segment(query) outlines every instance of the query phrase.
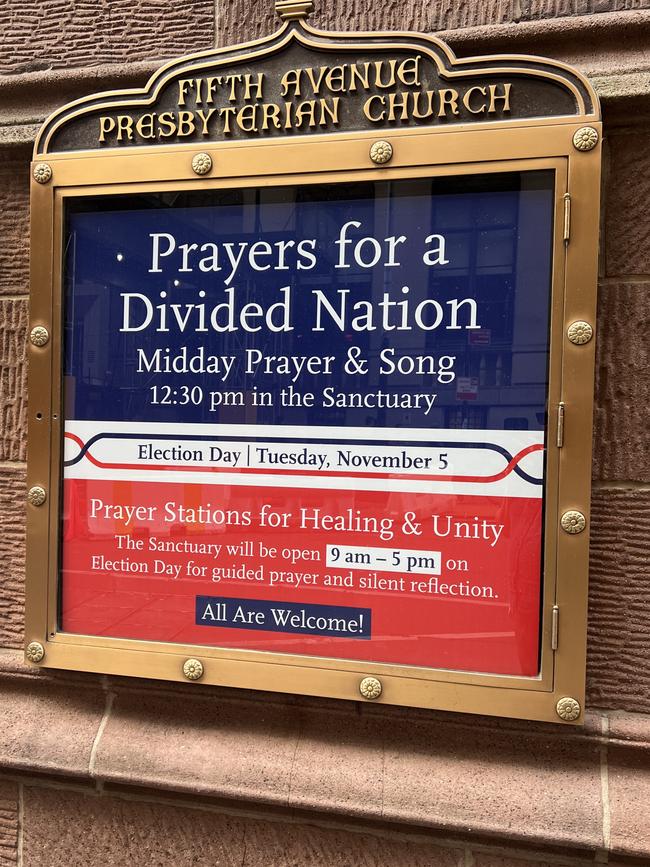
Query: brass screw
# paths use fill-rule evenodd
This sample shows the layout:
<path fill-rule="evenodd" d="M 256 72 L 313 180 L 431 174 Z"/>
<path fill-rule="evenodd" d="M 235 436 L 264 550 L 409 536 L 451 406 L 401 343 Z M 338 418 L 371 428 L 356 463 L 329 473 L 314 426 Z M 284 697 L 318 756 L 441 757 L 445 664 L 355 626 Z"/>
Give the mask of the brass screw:
<path fill-rule="evenodd" d="M 30 504 L 37 506 L 42 506 L 46 502 L 47 496 L 45 489 L 41 486 L 34 486 L 29 489 L 27 497 Z"/>
<path fill-rule="evenodd" d="M 32 344 L 38 347 L 42 347 L 48 344 L 50 338 L 49 331 L 44 326 L 35 326 L 30 333 L 30 340 Z"/>
<path fill-rule="evenodd" d="M 34 663 L 38 663 L 42 661 L 45 656 L 45 650 L 42 644 L 33 640 L 28 645 L 25 651 L 25 656 L 28 661 Z"/>
<path fill-rule="evenodd" d="M 576 149 L 584 152 L 592 150 L 597 145 L 599 138 L 598 131 L 592 127 L 582 127 L 576 131 L 573 137 L 573 144 Z"/>
<path fill-rule="evenodd" d="M 53 172 L 50 165 L 46 163 L 37 163 L 33 170 L 33 178 L 40 184 L 46 184 L 51 180 Z"/>
<path fill-rule="evenodd" d="M 567 335 L 569 340 L 576 345 L 583 345 L 589 342 L 593 336 L 593 328 L 588 322 L 580 320 L 572 323 L 567 330 Z"/>
<path fill-rule="evenodd" d="M 584 531 L 586 524 L 586 518 L 581 512 L 574 510 L 569 510 L 562 515 L 561 520 L 562 529 L 569 534 L 578 534 Z"/>
<path fill-rule="evenodd" d="M 359 691 L 363 697 L 369 700 L 377 699 L 382 694 L 382 684 L 377 678 L 371 677 L 364 677 L 359 684 Z"/>
<path fill-rule="evenodd" d="M 193 658 L 188 658 L 183 665 L 183 673 L 186 678 L 191 681 L 198 680 L 203 676 L 204 670 L 203 664 L 200 660 Z"/>
<path fill-rule="evenodd" d="M 575 699 L 571 697 L 563 697 L 556 703 L 556 711 L 558 716 L 565 721 L 575 721 L 580 715 L 581 710 L 580 703 Z"/>
<path fill-rule="evenodd" d="M 391 159 L 393 155 L 393 148 L 389 141 L 381 140 L 373 144 L 370 149 L 370 157 L 373 162 L 379 165 L 387 164 Z"/>
<path fill-rule="evenodd" d="M 204 152 L 194 154 L 192 161 L 192 168 L 195 173 L 200 176 L 208 174 L 212 170 L 213 162 L 211 156 Z"/>

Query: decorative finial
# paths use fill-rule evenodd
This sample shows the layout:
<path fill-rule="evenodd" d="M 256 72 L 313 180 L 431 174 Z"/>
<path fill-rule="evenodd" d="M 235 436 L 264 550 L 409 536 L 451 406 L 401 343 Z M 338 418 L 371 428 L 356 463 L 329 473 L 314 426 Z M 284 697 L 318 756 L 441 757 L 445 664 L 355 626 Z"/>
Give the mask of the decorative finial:
<path fill-rule="evenodd" d="M 313 0 L 276 0 L 275 5 L 276 12 L 282 20 L 297 20 L 307 18 L 314 10 L 314 4 Z"/>

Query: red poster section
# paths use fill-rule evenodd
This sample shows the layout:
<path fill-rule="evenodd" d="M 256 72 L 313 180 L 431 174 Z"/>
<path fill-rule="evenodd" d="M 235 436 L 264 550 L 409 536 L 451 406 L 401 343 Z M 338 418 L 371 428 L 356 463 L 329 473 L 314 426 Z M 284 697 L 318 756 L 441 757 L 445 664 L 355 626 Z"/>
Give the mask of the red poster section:
<path fill-rule="evenodd" d="M 538 498 L 465 496 L 359 491 L 65 479 L 64 498 L 61 629 L 73 633 L 276 652 L 532 677 L 538 673 L 540 605 L 542 500 Z M 251 630 L 250 625 L 220 625 L 216 606 L 229 600 L 268 601 L 277 609 L 290 602 L 293 617 L 301 606 L 309 613 L 327 605 L 371 614 L 367 638 L 359 634 L 304 634 L 275 631 L 271 622 Z M 198 618 L 198 597 L 218 599 L 203 619 Z"/>

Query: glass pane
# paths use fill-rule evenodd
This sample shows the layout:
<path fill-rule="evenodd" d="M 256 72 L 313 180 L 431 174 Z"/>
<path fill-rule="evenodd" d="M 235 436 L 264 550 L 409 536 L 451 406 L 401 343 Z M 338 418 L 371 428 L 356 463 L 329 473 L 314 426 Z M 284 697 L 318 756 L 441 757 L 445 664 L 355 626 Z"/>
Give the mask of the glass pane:
<path fill-rule="evenodd" d="M 77 199 L 68 204 L 65 252 L 65 426 L 60 627 L 67 632 L 527 676 L 538 674 L 554 173 L 525 172 L 476 176 Z"/>

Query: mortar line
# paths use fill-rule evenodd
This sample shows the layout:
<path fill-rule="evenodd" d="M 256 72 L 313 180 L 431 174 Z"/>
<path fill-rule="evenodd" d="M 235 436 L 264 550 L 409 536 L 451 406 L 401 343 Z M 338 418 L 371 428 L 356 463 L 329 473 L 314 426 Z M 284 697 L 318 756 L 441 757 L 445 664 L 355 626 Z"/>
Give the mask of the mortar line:
<path fill-rule="evenodd" d="M 94 777 L 95 764 L 98 748 L 105 729 L 111 714 L 113 704 L 115 697 L 115 693 L 108 691 L 106 693 L 106 700 L 104 712 L 96 734 L 91 750 L 89 762 L 89 776 Z"/>
<path fill-rule="evenodd" d="M 615 490 L 638 491 L 650 491 L 650 483 L 632 480 L 606 480 L 600 481 L 596 480 L 591 483 L 594 490 Z"/>
<path fill-rule="evenodd" d="M 22 782 L 18 782 L 18 801 L 17 856 L 17 867 L 23 867 L 24 860 L 23 857 L 24 820 L 24 787 Z"/>
<path fill-rule="evenodd" d="M 642 273 L 636 273 L 634 274 L 608 275 L 600 277 L 600 283 L 608 285 L 616 285 L 622 283 L 627 283 L 636 285 L 650 283 L 650 275 Z"/>
<path fill-rule="evenodd" d="M 609 729 L 609 718 L 603 714 L 601 724 L 601 732 L 603 736 L 603 742 L 600 748 L 600 767 L 601 789 L 602 815 L 602 826 L 603 846 L 608 857 L 611 844 L 611 813 L 609 799 L 608 745 Z"/>

